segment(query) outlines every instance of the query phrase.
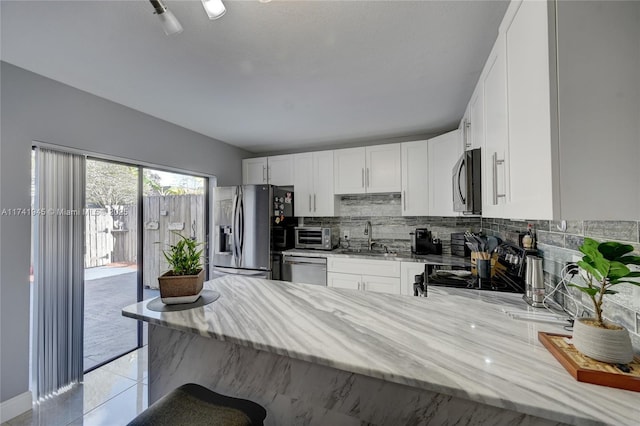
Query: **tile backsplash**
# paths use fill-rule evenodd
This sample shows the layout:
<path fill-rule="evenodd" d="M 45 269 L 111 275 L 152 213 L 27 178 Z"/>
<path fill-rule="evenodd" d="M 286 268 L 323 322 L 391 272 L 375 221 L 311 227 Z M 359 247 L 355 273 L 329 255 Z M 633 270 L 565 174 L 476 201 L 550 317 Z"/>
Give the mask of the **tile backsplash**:
<path fill-rule="evenodd" d="M 537 248 L 544 259 L 545 286 L 548 293 L 558 287 L 553 297 L 569 311 L 580 316 L 587 316 L 593 313 L 592 303 L 588 297 L 577 289 L 561 285 L 562 271 L 567 262 L 572 262 L 583 255 L 578 251 L 586 236 L 601 241 L 616 241 L 634 246 L 634 254 L 640 255 L 640 221 L 566 221 L 564 225 L 558 221 L 519 221 L 490 218 L 482 218 L 482 228 L 489 234 L 504 236 L 509 231 L 526 231 L 528 222 L 533 224 L 537 240 Z M 604 311 L 607 318 L 622 324 L 630 331 L 635 351 L 640 354 L 640 291 L 640 287 L 627 284 L 621 284 L 615 287 L 618 294 L 605 296 Z M 576 276 L 573 280 L 577 283 L 580 278 Z"/>
<path fill-rule="evenodd" d="M 344 244 L 343 236 L 347 231 L 350 236 L 350 247 L 359 248 L 365 248 L 367 244 L 367 237 L 364 233 L 367 221 L 371 221 L 373 238 L 376 242 L 386 245 L 390 250 L 410 252 L 410 233 L 416 228 L 427 227 L 432 233 L 433 238 L 438 238 L 442 240 L 444 254 L 450 254 L 450 235 L 454 232 L 461 232 L 468 230 L 476 232 L 480 230 L 481 224 L 481 217 L 442 217 L 402 216 L 400 194 L 344 195 L 336 199 L 337 204 L 337 217 L 310 218 L 306 217 L 302 219 L 305 226 L 316 226 L 331 227 L 336 238 L 334 243 L 337 244 L 340 237 L 340 243 Z"/>
<path fill-rule="evenodd" d="M 591 301 L 577 289 L 561 286 L 561 273 L 567 262 L 572 262 L 582 254 L 577 250 L 587 236 L 600 241 L 609 240 L 631 244 L 635 250 L 635 254 L 640 255 L 640 221 L 597 221 L 583 220 L 577 221 L 513 220 L 481 217 L 445 217 L 401 216 L 401 194 L 376 194 L 372 195 L 345 195 L 337 198 L 337 217 L 311 218 L 302 218 L 303 225 L 331 227 L 336 236 L 334 244 L 343 243 L 345 231 L 350 234 L 350 247 L 366 247 L 368 237 L 363 234 L 368 220 L 372 223 L 373 239 L 395 251 L 410 251 L 410 233 L 416 228 L 425 227 L 432 231 L 433 237 L 442 239 L 444 254 L 450 254 L 450 236 L 452 232 L 480 231 L 505 238 L 508 232 L 525 232 L 528 224 L 532 224 L 536 234 L 537 247 L 544 260 L 545 283 L 549 293 L 558 287 L 553 297 L 569 311 L 581 315 L 588 315 L 592 313 Z M 610 320 L 620 322 L 630 330 L 635 351 L 640 353 L 640 287 L 622 283 L 616 287 L 618 294 L 605 296 L 605 312 Z"/>

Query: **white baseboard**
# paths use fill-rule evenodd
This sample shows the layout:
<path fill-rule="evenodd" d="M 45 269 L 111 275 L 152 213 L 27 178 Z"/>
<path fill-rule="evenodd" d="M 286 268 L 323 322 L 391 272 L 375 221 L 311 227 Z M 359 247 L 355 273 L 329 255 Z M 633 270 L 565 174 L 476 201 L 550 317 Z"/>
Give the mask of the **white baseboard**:
<path fill-rule="evenodd" d="M 0 403 L 0 423 L 6 422 L 32 409 L 32 395 L 31 391 L 28 391 Z"/>

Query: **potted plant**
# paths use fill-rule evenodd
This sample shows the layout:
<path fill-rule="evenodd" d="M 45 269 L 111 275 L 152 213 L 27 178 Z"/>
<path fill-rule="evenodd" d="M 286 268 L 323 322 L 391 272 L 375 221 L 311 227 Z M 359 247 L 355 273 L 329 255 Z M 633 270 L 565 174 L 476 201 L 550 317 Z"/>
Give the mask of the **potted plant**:
<path fill-rule="evenodd" d="M 190 303 L 196 301 L 200 295 L 203 287 L 204 277 L 204 270 L 201 263 L 201 257 L 203 250 L 198 248 L 203 244 L 192 239 L 176 233 L 180 238 L 175 244 L 171 245 L 168 250 L 162 252 L 171 269 L 158 278 L 161 298 L 165 304 L 178 303 Z"/>
<path fill-rule="evenodd" d="M 621 325 L 604 319 L 602 306 L 605 294 L 617 294 L 612 288 L 617 285 L 624 283 L 640 286 L 640 282 L 628 279 L 640 277 L 640 272 L 633 272 L 626 266 L 631 264 L 640 265 L 640 256 L 628 255 L 635 249 L 631 246 L 615 242 L 599 242 L 590 238 L 585 238 L 580 250 L 584 255 L 577 264 L 585 273 L 582 277 L 586 286 L 570 284 L 586 294 L 592 301 L 595 311 L 595 317 L 577 319 L 574 323 L 572 344 L 578 351 L 591 358 L 605 362 L 626 364 L 633 360 L 633 351 L 628 331 Z"/>

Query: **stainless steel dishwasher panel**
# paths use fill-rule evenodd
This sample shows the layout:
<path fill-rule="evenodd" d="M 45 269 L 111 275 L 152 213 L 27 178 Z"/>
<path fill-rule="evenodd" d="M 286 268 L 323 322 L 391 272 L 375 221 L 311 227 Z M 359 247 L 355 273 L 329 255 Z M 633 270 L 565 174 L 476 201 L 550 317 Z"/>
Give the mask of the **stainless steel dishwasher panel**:
<path fill-rule="evenodd" d="M 327 263 L 326 258 L 318 257 L 288 256 L 285 255 L 283 259 L 282 276 L 282 280 L 296 283 L 300 283 L 327 286 Z"/>

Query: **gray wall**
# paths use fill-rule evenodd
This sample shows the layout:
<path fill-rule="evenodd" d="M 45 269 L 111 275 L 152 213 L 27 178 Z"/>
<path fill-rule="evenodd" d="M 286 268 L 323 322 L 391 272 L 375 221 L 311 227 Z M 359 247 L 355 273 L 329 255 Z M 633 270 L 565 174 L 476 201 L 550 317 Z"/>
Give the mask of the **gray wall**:
<path fill-rule="evenodd" d="M 217 176 L 219 185 L 241 184 L 241 159 L 248 156 L 247 152 L 142 113 L 2 62 L 1 70 L 0 208 L 30 208 L 30 153 L 33 140 L 63 145 L 74 148 Z M 0 267 L 0 384 L 0 401 L 5 401 L 29 390 L 29 331 L 30 309 L 29 301 L 30 217 L 1 216 Z"/>
<path fill-rule="evenodd" d="M 628 219 L 640 219 L 640 191 L 637 185 L 640 180 L 640 123 L 638 119 L 640 111 L 640 2 L 559 1 L 557 13 L 558 24 L 559 146 L 562 208 L 562 218 L 569 219 L 593 218 Z"/>

